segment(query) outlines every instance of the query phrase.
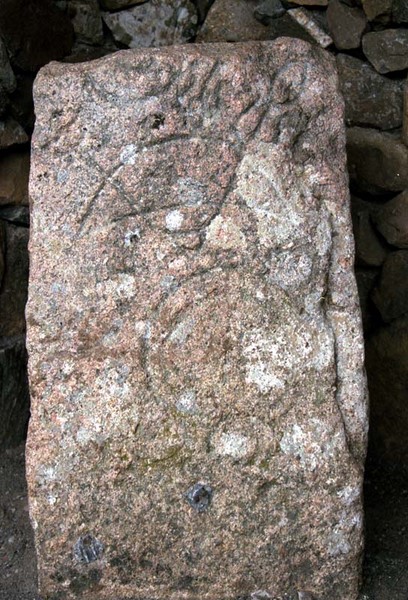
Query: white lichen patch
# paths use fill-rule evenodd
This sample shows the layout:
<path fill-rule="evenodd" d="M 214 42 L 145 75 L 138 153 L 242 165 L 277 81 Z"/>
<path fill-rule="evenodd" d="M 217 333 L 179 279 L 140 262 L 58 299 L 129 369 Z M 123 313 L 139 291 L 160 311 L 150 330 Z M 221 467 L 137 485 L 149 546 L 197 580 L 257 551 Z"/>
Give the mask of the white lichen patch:
<path fill-rule="evenodd" d="M 170 231 L 178 231 L 181 227 L 184 220 L 184 217 L 182 213 L 178 210 L 173 210 L 166 215 L 165 220 L 166 228 Z"/>
<path fill-rule="evenodd" d="M 181 204 L 191 207 L 198 206 L 202 205 L 207 199 L 206 194 L 206 186 L 202 183 L 190 177 L 180 178 L 177 183 L 177 188 L 178 198 Z"/>
<path fill-rule="evenodd" d="M 191 316 L 178 324 L 170 334 L 169 339 L 172 343 L 181 344 L 185 343 L 185 342 L 194 329 L 195 321 Z"/>
<path fill-rule="evenodd" d="M 211 222 L 207 229 L 206 236 L 206 240 L 209 245 L 214 248 L 225 249 L 246 249 L 246 240 L 244 235 L 237 225 L 231 219 L 222 217 L 221 215 L 217 215 Z"/>
<path fill-rule="evenodd" d="M 250 449 L 249 441 L 247 437 L 241 434 L 233 432 L 228 432 L 220 435 L 215 447 L 217 454 L 224 456 L 229 456 L 236 459 L 244 458 L 249 453 Z"/>
<path fill-rule="evenodd" d="M 328 428 L 324 422 L 318 419 L 314 418 L 309 421 L 307 429 L 295 423 L 290 430 L 285 432 L 280 441 L 280 448 L 283 453 L 291 456 L 300 461 L 300 464 L 307 470 L 314 471 L 322 464 L 334 459 L 344 448 L 342 435 L 340 431 L 335 432 Z"/>
<path fill-rule="evenodd" d="M 130 144 L 125 146 L 120 155 L 120 159 L 122 163 L 123 164 L 130 165 L 134 165 L 136 161 L 137 149 L 135 144 Z"/>
<path fill-rule="evenodd" d="M 290 167 L 292 160 L 283 149 L 275 145 L 258 142 L 256 153 L 248 154 L 244 156 L 237 172 L 237 192 L 245 202 L 248 207 L 253 210 L 258 222 L 258 235 L 260 243 L 267 247 L 282 247 L 304 236 L 305 230 L 304 224 L 306 219 L 301 199 L 303 190 L 299 179 L 291 171 Z"/>
<path fill-rule="evenodd" d="M 194 414 L 197 412 L 196 393 L 194 389 L 189 389 L 182 393 L 179 397 L 176 403 L 176 407 L 179 412 L 185 414 Z"/>
<path fill-rule="evenodd" d="M 255 384 L 261 393 L 266 393 L 273 389 L 284 389 L 284 380 L 279 378 L 271 371 L 270 364 L 260 361 L 248 365 L 247 370 L 246 382 L 249 383 Z"/>
<path fill-rule="evenodd" d="M 331 330 L 325 324 L 323 319 L 316 319 L 314 323 L 307 323 L 296 317 L 289 315 L 282 315 L 280 324 L 274 330 L 270 331 L 255 329 L 244 335 L 242 352 L 246 362 L 246 382 L 255 384 L 262 393 L 266 393 L 273 389 L 280 389 L 284 387 L 286 381 L 293 378 L 294 374 L 303 372 L 308 369 L 321 371 L 334 363 L 334 342 Z"/>
<path fill-rule="evenodd" d="M 106 299 L 111 298 L 115 300 L 132 300 L 136 294 L 137 287 L 136 286 L 136 280 L 134 276 L 126 273 L 120 273 L 115 279 L 111 279 L 97 283 L 96 288 L 97 295 Z"/>

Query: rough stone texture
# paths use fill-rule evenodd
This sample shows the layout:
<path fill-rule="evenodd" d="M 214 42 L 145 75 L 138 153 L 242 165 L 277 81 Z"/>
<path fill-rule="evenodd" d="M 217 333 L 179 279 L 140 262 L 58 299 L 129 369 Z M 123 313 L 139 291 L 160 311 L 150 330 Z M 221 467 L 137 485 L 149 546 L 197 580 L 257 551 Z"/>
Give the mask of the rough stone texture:
<path fill-rule="evenodd" d="M 34 71 L 52 60 L 57 60 L 68 54 L 73 42 L 73 30 L 70 20 L 48 0 L 1 0 L 0 21 L 0 34 L 8 49 L 12 64 L 24 70 Z"/>
<path fill-rule="evenodd" d="M 0 205 L 15 205 L 28 204 L 28 183 L 30 163 L 30 154 L 28 150 L 16 150 L 6 154 L 0 155 Z"/>
<path fill-rule="evenodd" d="M 359 125 L 373 127 L 386 130 L 401 127 L 403 110 L 403 97 L 402 82 L 397 80 L 391 80 L 377 73 L 369 64 L 354 57 L 344 54 L 340 54 L 336 57 L 341 89 L 345 100 L 345 108 L 346 124 L 351 125 Z"/>
<path fill-rule="evenodd" d="M 404 86 L 403 91 L 403 115 L 402 132 L 401 137 L 406 146 L 408 146 L 408 79 L 407 79 Z"/>
<path fill-rule="evenodd" d="M 327 6 L 328 4 L 328 0 L 287 0 L 287 3 L 291 5 L 305 6 L 309 6 L 313 7 L 314 6 Z"/>
<path fill-rule="evenodd" d="M 408 249 L 408 190 L 406 190 L 396 197 L 382 206 L 374 213 L 373 217 L 377 228 L 387 241 L 390 244 L 403 249 Z"/>
<path fill-rule="evenodd" d="M 408 67 L 408 30 L 402 29 L 388 29 L 384 31 L 372 32 L 368 33 L 363 36 L 362 44 L 364 53 L 368 59 L 379 73 L 385 73 L 407 69 Z"/>
<path fill-rule="evenodd" d="M 347 148 L 348 166 L 351 179 L 361 190 L 376 194 L 388 191 L 401 191 L 408 187 L 408 148 L 394 135 L 372 129 L 357 127 L 347 129 Z"/>
<path fill-rule="evenodd" d="M 288 15 L 303 28 L 303 30 L 309 34 L 313 40 L 320 44 L 324 48 L 328 47 L 333 42 L 331 38 L 319 25 L 315 18 L 312 17 L 310 13 L 303 8 L 296 8 L 288 11 Z"/>
<path fill-rule="evenodd" d="M 132 6 L 146 2 L 146 0 L 99 0 L 101 7 L 106 10 L 118 10 L 131 7 Z"/>
<path fill-rule="evenodd" d="M 392 17 L 393 21 L 400 23 L 408 23 L 408 2 L 399 0 L 394 0 L 393 4 Z"/>
<path fill-rule="evenodd" d="M 103 41 L 103 35 L 102 20 L 97 0 L 70 0 L 69 5 L 69 11 L 71 16 L 71 20 L 76 36 L 76 40 L 90 44 L 101 44 Z"/>
<path fill-rule="evenodd" d="M 296 22 L 287 14 L 272 20 L 266 25 L 259 22 L 255 15 L 255 11 L 260 2 L 256 0 L 216 0 L 210 10 L 203 26 L 197 36 L 196 42 L 218 42 L 223 41 L 232 42 L 252 40 L 272 40 L 282 36 L 295 37 L 309 41 L 313 41 L 312 37 Z"/>
<path fill-rule="evenodd" d="M 5 253 L 6 245 L 5 232 L 4 225 L 0 220 L 0 290 L 4 274 L 5 262 Z"/>
<path fill-rule="evenodd" d="M 29 139 L 23 128 L 15 120 L 9 117 L 4 121 L 0 121 L 0 151 L 11 146 L 28 142 Z"/>
<path fill-rule="evenodd" d="M 351 202 L 353 228 L 356 250 L 356 264 L 360 266 L 381 266 L 385 259 L 388 253 L 386 244 L 379 237 L 373 225 L 372 216 L 376 207 L 371 203 L 360 199 L 356 197 L 352 197 Z"/>
<path fill-rule="evenodd" d="M 114 13 L 103 13 L 103 19 L 117 41 L 131 48 L 164 46 L 184 43 L 194 37 L 198 20 L 195 6 L 188 0 L 149 0 L 149 2 L 129 9 Z"/>
<path fill-rule="evenodd" d="M 370 21 L 375 19 L 383 15 L 388 15 L 391 13 L 393 2 L 393 0 L 361 0 L 364 11 Z M 397 4 L 398 3 L 405 0 L 396 0 Z"/>
<path fill-rule="evenodd" d="M 403 317 L 382 328 L 369 338 L 366 347 L 366 355 L 367 369 L 370 374 L 369 380 L 370 394 L 370 453 L 372 457 L 383 461 L 387 461 L 395 467 L 398 463 L 407 464 L 408 460 L 408 424 L 407 395 L 408 363 L 406 359 L 408 352 L 408 317 Z"/>
<path fill-rule="evenodd" d="M 257 20 L 266 25 L 270 24 L 271 20 L 275 19 L 279 17 L 283 16 L 286 10 L 283 6 L 280 0 L 264 0 L 257 4 L 254 10 L 254 15 Z"/>
<path fill-rule="evenodd" d="M 226 600 L 311 593 L 317 598 L 356 600 L 362 541 L 361 489 L 367 422 L 360 315 L 353 271 L 353 246 L 348 202 L 343 108 L 332 58 L 299 40 L 282 39 L 272 43 L 191 45 L 119 53 L 93 63 L 46 66 L 35 82 L 37 115 L 30 186 L 32 199 L 31 278 L 27 316 L 33 410 L 27 452 L 30 503 L 39 560 L 40 592 L 46 600 L 63 598 L 187 600 Z"/>
<path fill-rule="evenodd" d="M 0 39 L 0 86 L 1 90 L 10 93 L 14 90 L 16 86 L 16 82 L 14 74 L 10 64 L 6 48 L 1 38 Z"/>
<path fill-rule="evenodd" d="M 0 312 L 1 316 L 0 325 L 0 338 L 4 336 L 12 336 L 21 334 L 25 332 L 25 318 L 24 311 L 27 298 L 28 276 L 28 254 L 27 249 L 29 233 L 26 227 L 17 226 L 9 222 L 5 222 L 5 229 L 6 237 L 5 270 L 2 285 L 0 289 Z"/>
<path fill-rule="evenodd" d="M 0 449 L 11 448 L 21 443 L 25 438 L 29 416 L 29 397 L 27 373 L 27 353 L 25 347 L 25 341 L 23 335 L 0 340 L 0 411 L 1 415 L 0 424 Z"/>
<path fill-rule="evenodd" d="M 330 32 L 336 47 L 341 50 L 359 48 L 362 35 L 367 25 L 367 21 L 366 17 L 361 9 L 354 7 L 347 6 L 338 0 L 331 0 L 327 10 L 327 16 Z"/>
<path fill-rule="evenodd" d="M 29 226 L 29 208 L 25 206 L 0 206 L 0 219 L 17 225 L 21 225 L 27 227 Z"/>
<path fill-rule="evenodd" d="M 378 285 L 374 291 L 372 296 L 373 300 L 379 311 L 384 322 L 389 322 L 402 316 L 408 312 L 408 250 L 399 250 L 388 255 L 384 263 Z"/>

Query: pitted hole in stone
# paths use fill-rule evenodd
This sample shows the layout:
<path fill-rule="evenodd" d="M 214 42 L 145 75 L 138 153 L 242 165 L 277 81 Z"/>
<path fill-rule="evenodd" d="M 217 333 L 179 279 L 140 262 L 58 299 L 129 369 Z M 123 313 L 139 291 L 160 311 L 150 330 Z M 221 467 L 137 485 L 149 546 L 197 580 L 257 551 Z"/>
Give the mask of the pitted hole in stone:
<path fill-rule="evenodd" d="M 187 499 L 191 507 L 198 512 L 203 512 L 207 510 L 211 502 L 213 494 L 213 491 L 211 487 L 205 484 L 201 483 L 196 483 L 187 493 Z"/>
<path fill-rule="evenodd" d="M 152 117 L 152 123 L 151 128 L 154 129 L 158 129 L 164 125 L 165 121 L 165 116 L 161 113 L 154 113 Z"/>
<path fill-rule="evenodd" d="M 79 563 L 88 564 L 97 560 L 101 558 L 104 548 L 103 544 L 96 538 L 92 534 L 87 534 L 80 537 L 75 544 L 73 549 L 75 558 Z"/>

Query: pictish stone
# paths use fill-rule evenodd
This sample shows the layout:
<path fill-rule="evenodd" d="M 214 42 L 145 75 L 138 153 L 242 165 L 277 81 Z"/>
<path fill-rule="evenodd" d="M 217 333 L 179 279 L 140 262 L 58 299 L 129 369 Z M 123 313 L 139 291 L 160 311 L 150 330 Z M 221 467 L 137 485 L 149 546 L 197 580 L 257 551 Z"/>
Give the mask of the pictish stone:
<path fill-rule="evenodd" d="M 353 267 L 353 247 L 348 198 L 343 111 L 334 62 L 326 53 L 299 40 L 283 39 L 266 43 L 185 45 L 121 52 L 95 62 L 73 65 L 49 64 L 35 81 L 36 120 L 31 174 L 32 230 L 30 241 L 30 296 L 27 313 L 32 409 L 27 454 L 30 507 L 39 559 L 40 596 L 74 600 L 80 593 L 94 600 L 113 598 L 154 598 L 158 600 L 249 597 L 259 589 L 275 597 L 297 597 L 297 590 L 306 590 L 315 596 L 354 600 L 358 591 L 363 528 L 361 494 L 367 427 L 366 396 L 360 316 Z"/>
<path fill-rule="evenodd" d="M 371 32 L 364 35 L 362 43 L 364 53 L 376 70 L 380 73 L 385 73 L 403 70 L 408 68 L 408 30 L 404 29 L 388 29 L 383 31 Z"/>
<path fill-rule="evenodd" d="M 341 89 L 344 97 L 346 122 L 349 125 L 358 125 L 372 127 L 385 130 L 401 127 L 403 110 L 403 82 L 399 80 L 392 80 L 376 72 L 368 63 L 354 57 L 344 54 L 338 54 L 336 58 Z"/>

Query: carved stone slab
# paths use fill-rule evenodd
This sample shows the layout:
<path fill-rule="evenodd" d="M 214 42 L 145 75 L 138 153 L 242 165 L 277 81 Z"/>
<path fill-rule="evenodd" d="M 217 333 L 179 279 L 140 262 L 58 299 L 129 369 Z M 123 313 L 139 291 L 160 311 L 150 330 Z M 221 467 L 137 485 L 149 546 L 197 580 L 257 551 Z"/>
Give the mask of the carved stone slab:
<path fill-rule="evenodd" d="M 264 43 L 197 45 L 122 52 L 94 62 L 74 65 L 49 64 L 35 81 L 36 124 L 31 175 L 32 224 L 30 292 L 27 312 L 32 411 L 27 453 L 30 505 L 39 563 L 40 592 L 44 599 L 229 600 L 313 597 L 317 599 L 356 600 L 362 547 L 361 487 L 367 422 L 360 315 L 352 270 L 353 254 L 345 164 L 343 109 L 332 59 L 303 41 L 284 39 Z"/>

